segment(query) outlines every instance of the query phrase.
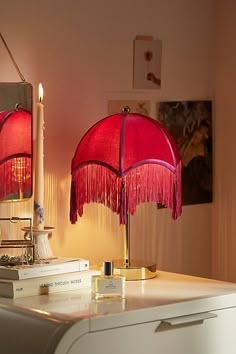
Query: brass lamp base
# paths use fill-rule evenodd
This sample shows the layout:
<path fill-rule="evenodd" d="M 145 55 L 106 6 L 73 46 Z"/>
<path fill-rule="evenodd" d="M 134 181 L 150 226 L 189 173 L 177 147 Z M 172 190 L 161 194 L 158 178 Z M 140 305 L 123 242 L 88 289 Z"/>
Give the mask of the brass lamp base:
<path fill-rule="evenodd" d="M 127 281 L 134 280 L 144 280 L 153 278 L 157 276 L 156 268 L 156 264 L 154 264 L 148 265 L 143 262 L 139 261 L 132 261 L 130 265 L 126 265 L 124 261 L 122 260 L 118 260 L 114 261 L 114 274 L 122 275 L 125 276 L 125 277 Z"/>

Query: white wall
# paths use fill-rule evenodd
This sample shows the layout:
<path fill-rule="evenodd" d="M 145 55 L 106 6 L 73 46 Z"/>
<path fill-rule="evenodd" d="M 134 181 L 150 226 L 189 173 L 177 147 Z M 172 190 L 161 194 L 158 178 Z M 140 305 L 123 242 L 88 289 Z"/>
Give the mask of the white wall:
<path fill-rule="evenodd" d="M 55 255 L 88 257 L 93 264 L 106 258 L 122 258 L 123 230 L 118 223 L 118 217 L 102 206 L 90 205 L 85 208 L 84 216 L 75 226 L 69 223 L 70 164 L 77 145 L 82 136 L 92 124 L 107 115 L 107 99 L 112 98 L 144 98 L 152 100 L 152 114 L 154 118 L 156 102 L 162 100 L 213 99 L 213 82 L 212 53 L 214 21 L 214 0 L 208 0 L 77 0 L 40 0 L 8 0 L 1 3 L 1 31 L 26 79 L 34 85 L 34 99 L 36 103 L 38 82 L 42 82 L 45 92 L 45 181 L 46 189 L 45 213 L 46 225 L 55 227 L 51 243 Z M 205 276 L 210 276 L 211 257 L 211 214 L 213 204 L 184 207 L 182 217 L 173 223 L 169 210 L 157 210 L 156 205 L 141 205 L 131 221 L 132 256 L 156 261 L 159 269 Z M 132 90 L 133 57 L 133 39 L 139 34 L 150 35 L 163 41 L 162 89 L 153 91 Z M 27 202 L 0 205 L 1 216 L 32 216 L 32 200 Z M 0 46 L 1 65 L 0 69 L 1 81 L 15 81 L 19 79 L 3 47 Z"/>

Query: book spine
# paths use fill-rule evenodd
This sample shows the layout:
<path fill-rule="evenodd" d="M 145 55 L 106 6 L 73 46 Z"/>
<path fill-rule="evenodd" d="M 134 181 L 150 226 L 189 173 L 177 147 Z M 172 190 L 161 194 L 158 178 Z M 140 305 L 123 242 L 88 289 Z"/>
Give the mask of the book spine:
<path fill-rule="evenodd" d="M 84 270 L 81 266 L 79 259 L 78 261 L 64 262 L 66 263 L 58 264 L 54 264 L 46 265 L 38 267 L 34 267 L 24 270 L 23 268 L 18 274 L 18 279 L 25 279 L 33 277 L 43 276 L 47 276 L 66 273 L 69 272 L 76 272 Z"/>
<path fill-rule="evenodd" d="M 86 271 L 84 272 L 80 272 L 63 274 L 60 276 L 54 276 L 34 278 L 22 280 L 18 280 L 6 281 L 0 282 L 0 296 L 15 298 L 38 295 L 43 295 L 60 292 L 72 290 L 77 290 L 91 287 L 91 279 L 92 275 L 96 275 L 99 273 L 96 271 Z"/>
<path fill-rule="evenodd" d="M 14 269 L 1 269 L 0 272 L 0 278 L 7 279 L 11 279 L 18 280 L 38 277 L 41 276 L 47 276 L 66 273 L 70 272 L 74 272 L 83 271 L 89 269 L 89 266 L 88 261 L 81 260 L 75 260 L 77 261 L 72 261 L 54 264 L 44 265 L 36 267 L 32 267 L 19 269 L 18 270 Z"/>

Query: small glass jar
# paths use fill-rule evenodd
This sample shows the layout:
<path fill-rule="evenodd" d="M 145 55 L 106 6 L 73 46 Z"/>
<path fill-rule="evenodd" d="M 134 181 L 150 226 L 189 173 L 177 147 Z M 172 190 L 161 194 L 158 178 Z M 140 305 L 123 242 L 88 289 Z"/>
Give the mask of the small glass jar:
<path fill-rule="evenodd" d="M 96 299 L 109 298 L 125 298 L 125 277 L 120 275 L 114 275 L 113 272 L 113 262 L 111 261 L 106 261 L 104 262 L 103 263 L 103 274 L 101 275 L 96 275 L 92 276 L 91 282 L 92 298 Z"/>

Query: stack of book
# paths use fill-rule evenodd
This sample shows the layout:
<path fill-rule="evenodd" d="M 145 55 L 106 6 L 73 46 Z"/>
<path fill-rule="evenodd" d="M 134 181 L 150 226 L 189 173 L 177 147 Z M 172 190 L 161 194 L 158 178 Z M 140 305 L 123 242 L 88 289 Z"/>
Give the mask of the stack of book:
<path fill-rule="evenodd" d="M 60 257 L 43 262 L 45 263 L 36 263 L 32 265 L 8 266 L 0 266 L 0 296 L 11 298 L 18 298 L 22 297 L 47 294 L 72 290 L 78 290 L 84 288 L 91 288 L 91 276 L 100 274 L 100 271 L 90 269 L 88 260 L 77 258 L 64 258 Z"/>

